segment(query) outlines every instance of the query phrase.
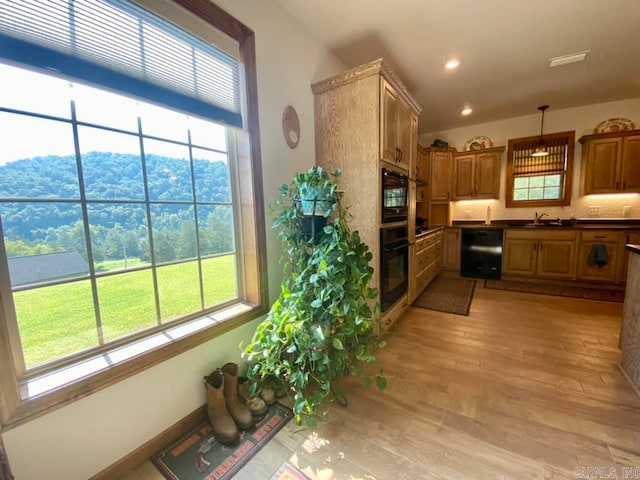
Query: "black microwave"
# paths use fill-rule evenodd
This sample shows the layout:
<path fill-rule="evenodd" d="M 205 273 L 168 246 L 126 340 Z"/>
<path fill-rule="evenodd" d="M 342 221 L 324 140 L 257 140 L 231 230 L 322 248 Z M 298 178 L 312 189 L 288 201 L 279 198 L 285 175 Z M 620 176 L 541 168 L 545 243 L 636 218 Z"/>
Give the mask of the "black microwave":
<path fill-rule="evenodd" d="M 382 169 L 381 192 L 381 223 L 387 223 L 398 222 L 407 220 L 408 212 L 408 194 L 409 182 L 407 176 L 391 170 L 384 168 Z"/>

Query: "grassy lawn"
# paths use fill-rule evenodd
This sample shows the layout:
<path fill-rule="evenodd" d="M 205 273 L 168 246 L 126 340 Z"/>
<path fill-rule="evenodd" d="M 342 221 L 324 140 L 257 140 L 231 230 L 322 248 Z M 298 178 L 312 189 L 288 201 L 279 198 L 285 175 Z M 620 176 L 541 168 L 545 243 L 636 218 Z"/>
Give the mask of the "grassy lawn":
<path fill-rule="evenodd" d="M 125 263 L 125 259 L 113 260 L 107 260 L 100 262 L 96 263 L 96 271 L 101 272 L 119 269 L 123 269 L 135 267 L 143 265 L 148 265 L 148 262 L 144 262 L 138 258 L 128 258 Z"/>
<path fill-rule="evenodd" d="M 85 280 L 76 282 L 13 293 L 26 365 L 29 367 L 98 345 L 98 338 L 90 282 Z M 105 342 L 157 324 L 157 319 L 151 270 L 146 270 L 105 277 L 97 279 L 99 301 Z M 158 268 L 158 279 L 160 306 L 163 322 L 200 310 L 200 293 L 196 261 Z M 238 294 L 235 273 L 235 255 L 203 260 L 204 307 L 215 305 L 233 298 Z M 121 267 L 104 265 L 106 269 L 124 268 L 124 260 Z"/>

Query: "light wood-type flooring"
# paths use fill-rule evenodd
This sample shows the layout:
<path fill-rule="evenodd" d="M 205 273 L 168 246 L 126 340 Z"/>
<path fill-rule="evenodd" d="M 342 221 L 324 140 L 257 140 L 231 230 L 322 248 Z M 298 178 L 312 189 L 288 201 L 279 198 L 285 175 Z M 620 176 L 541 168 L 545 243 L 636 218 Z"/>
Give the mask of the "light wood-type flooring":
<path fill-rule="evenodd" d="M 234 477 L 245 480 L 267 479 L 285 460 L 297 466 L 311 479 L 384 479 L 395 480 L 438 479 L 525 479 L 640 478 L 640 468 L 622 470 L 626 467 L 640 467 L 640 399 L 616 367 L 621 357 L 617 347 L 622 308 L 621 304 L 484 289 L 478 281 L 469 317 L 412 308 L 401 320 L 378 359 L 388 375 L 389 387 L 383 392 L 365 389 L 354 378 L 344 382 L 349 398 L 349 407 L 332 406 L 328 422 L 312 429 L 289 424 Z M 148 461 L 124 477 L 128 480 L 153 480 L 163 478 Z"/>

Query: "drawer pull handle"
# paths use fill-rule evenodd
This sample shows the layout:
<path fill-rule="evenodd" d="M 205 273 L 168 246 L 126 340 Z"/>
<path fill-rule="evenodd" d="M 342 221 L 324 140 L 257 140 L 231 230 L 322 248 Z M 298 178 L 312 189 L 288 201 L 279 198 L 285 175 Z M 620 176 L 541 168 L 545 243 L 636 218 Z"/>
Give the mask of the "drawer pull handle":
<path fill-rule="evenodd" d="M 604 239 L 608 238 L 604 235 L 597 235 L 595 236 L 594 237 L 594 238 L 599 239 Z"/>

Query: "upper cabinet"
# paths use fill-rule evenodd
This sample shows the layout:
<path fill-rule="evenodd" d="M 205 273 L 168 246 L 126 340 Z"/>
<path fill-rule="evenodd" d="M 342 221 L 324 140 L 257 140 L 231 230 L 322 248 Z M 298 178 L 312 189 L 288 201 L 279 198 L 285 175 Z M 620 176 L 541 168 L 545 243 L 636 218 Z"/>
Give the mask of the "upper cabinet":
<path fill-rule="evenodd" d="M 451 199 L 451 194 L 452 160 L 452 150 L 445 151 L 430 151 L 429 155 L 430 171 L 430 177 L 431 181 L 430 186 L 430 197 L 431 201 L 436 202 L 447 201 Z"/>
<path fill-rule="evenodd" d="M 457 200 L 499 198 L 501 162 L 505 147 L 497 147 L 478 151 L 462 152 L 455 153 L 453 157 L 453 176 L 452 199 Z"/>
<path fill-rule="evenodd" d="M 382 83 L 381 116 L 381 146 L 380 158 L 385 161 L 394 164 L 408 173 L 411 178 L 415 178 L 415 174 L 417 139 L 417 114 L 402 100 L 397 92 L 389 82 L 383 79 Z"/>
<path fill-rule="evenodd" d="M 582 191 L 583 195 L 594 194 L 634 192 L 640 192 L 640 130 L 583 136 L 579 140 L 582 145 Z"/>

